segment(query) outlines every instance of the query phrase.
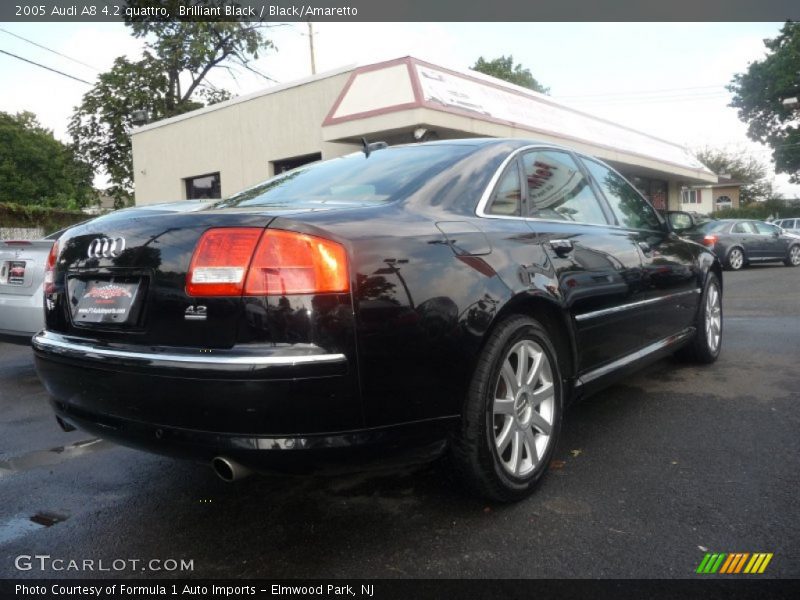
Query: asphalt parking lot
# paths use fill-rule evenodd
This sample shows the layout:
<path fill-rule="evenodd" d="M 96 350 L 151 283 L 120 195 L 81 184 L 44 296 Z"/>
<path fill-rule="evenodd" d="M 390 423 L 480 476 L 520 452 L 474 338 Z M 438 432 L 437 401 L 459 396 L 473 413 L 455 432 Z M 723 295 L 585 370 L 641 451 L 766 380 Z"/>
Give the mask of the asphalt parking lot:
<path fill-rule="evenodd" d="M 81 432 L 63 433 L 55 424 L 27 348 L 0 342 L 0 577 L 72 577 L 141 576 L 140 567 L 108 572 L 17 570 L 15 557 L 39 554 L 69 560 L 103 560 L 107 567 L 116 559 L 193 561 L 191 572 L 159 572 L 157 576 L 228 577 L 524 577 L 692 577 L 705 552 L 770 552 L 775 554 L 763 577 L 800 577 L 800 269 L 760 266 L 725 275 L 724 336 L 722 355 L 716 366 L 698 368 L 666 359 L 571 409 L 548 477 L 533 498 L 515 505 L 492 505 L 469 497 L 451 480 L 445 464 L 400 473 L 327 479 L 291 479 L 257 476 L 228 485 L 217 479 L 209 468 L 113 446 Z"/>

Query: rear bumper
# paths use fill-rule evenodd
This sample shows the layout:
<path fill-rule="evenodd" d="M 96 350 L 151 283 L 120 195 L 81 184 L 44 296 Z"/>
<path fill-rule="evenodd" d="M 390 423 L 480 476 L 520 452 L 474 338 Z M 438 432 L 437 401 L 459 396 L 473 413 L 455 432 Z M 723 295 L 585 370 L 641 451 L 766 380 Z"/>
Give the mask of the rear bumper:
<path fill-rule="evenodd" d="M 363 426 L 362 414 L 356 379 L 347 359 L 342 355 L 325 353 L 310 345 L 248 346 L 211 352 L 194 349 L 101 344 L 95 341 L 44 331 L 34 336 L 32 342 L 38 373 L 49 393 L 67 412 L 74 410 L 101 418 L 121 419 L 167 427 L 232 434 L 284 436 L 356 429 Z"/>
<path fill-rule="evenodd" d="M 393 461 L 404 463 L 427 460 L 444 450 L 448 421 L 432 421 L 375 429 L 365 429 L 357 382 L 348 356 L 326 353 L 311 345 L 244 347 L 210 353 L 174 348 L 149 348 L 99 344 L 83 339 L 43 331 L 32 338 L 36 365 L 58 417 L 71 425 L 115 442 L 157 453 L 205 461 L 221 455 L 257 469 L 291 471 L 342 468 L 352 470 Z"/>
<path fill-rule="evenodd" d="M 253 379 L 262 375 L 272 377 L 279 376 L 281 368 L 302 367 L 306 369 L 301 375 L 310 376 L 324 372 L 328 374 L 344 374 L 347 370 L 347 359 L 343 353 L 326 353 L 312 344 L 295 344 L 291 346 L 228 350 L 208 350 L 169 348 L 150 348 L 144 349 L 108 344 L 101 346 L 84 339 L 42 331 L 34 336 L 32 341 L 34 349 L 45 355 L 67 359 L 88 361 L 99 366 L 146 367 L 154 374 L 176 370 L 201 372 L 218 371 L 231 375 L 245 375 Z M 330 366 L 334 368 L 325 371 L 313 371 L 316 366 Z"/>
<path fill-rule="evenodd" d="M 168 427 L 93 414 L 71 408 L 54 399 L 52 403 L 57 416 L 68 424 L 113 442 L 154 453 L 201 462 L 210 463 L 214 457 L 228 458 L 254 470 L 295 474 L 302 473 L 319 473 L 332 474 L 386 468 L 429 462 L 444 454 L 449 428 L 453 423 L 448 420 L 427 421 L 396 426 L 316 435 L 276 436 L 237 435 Z"/>
<path fill-rule="evenodd" d="M 0 334 L 30 337 L 44 326 L 43 292 L 39 288 L 38 293 L 29 296 L 25 295 L 0 294 Z"/>

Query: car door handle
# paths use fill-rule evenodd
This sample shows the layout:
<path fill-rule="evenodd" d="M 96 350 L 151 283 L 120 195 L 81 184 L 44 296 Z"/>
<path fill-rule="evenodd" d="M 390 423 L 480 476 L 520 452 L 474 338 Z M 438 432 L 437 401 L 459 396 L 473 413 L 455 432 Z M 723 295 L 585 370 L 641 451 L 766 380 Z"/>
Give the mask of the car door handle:
<path fill-rule="evenodd" d="M 549 244 L 558 256 L 563 256 L 573 251 L 574 247 L 573 242 L 568 239 L 555 239 L 549 241 Z"/>

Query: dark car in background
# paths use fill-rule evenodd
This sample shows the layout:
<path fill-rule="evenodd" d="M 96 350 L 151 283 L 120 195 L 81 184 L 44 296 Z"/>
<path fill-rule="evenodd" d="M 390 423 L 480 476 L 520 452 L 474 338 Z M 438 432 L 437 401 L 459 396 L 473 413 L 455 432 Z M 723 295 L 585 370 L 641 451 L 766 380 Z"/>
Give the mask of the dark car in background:
<path fill-rule="evenodd" d="M 36 363 L 62 427 L 78 427 L 129 446 L 210 463 L 222 479 L 233 480 L 250 470 L 352 469 L 431 459 L 449 451 L 455 469 L 479 495 L 511 501 L 529 494 L 546 471 L 557 441 L 566 404 L 657 358 L 676 352 L 700 362 L 712 363 L 720 353 L 722 329 L 722 268 L 716 256 L 701 245 L 683 240 L 627 181 L 604 163 L 564 148 L 521 140 L 479 139 L 380 148 L 300 167 L 197 212 L 182 214 L 117 214 L 68 230 L 49 256 L 45 330 L 34 338 Z"/>
<path fill-rule="evenodd" d="M 750 263 L 780 261 L 791 268 L 800 265 L 800 236 L 788 232 L 775 225 L 756 220 L 726 219 L 703 223 L 683 233 L 685 237 L 702 244 L 714 251 L 727 269 L 738 270 Z"/>

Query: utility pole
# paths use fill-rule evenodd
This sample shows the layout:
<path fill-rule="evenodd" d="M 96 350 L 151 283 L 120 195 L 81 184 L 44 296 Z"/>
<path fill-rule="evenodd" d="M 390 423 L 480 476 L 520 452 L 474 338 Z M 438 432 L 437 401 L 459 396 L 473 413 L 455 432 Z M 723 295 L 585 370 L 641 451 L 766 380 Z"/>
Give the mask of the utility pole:
<path fill-rule="evenodd" d="M 308 20 L 308 32 L 310 51 L 311 72 L 313 76 L 316 72 L 315 60 L 314 41 L 314 35 L 312 23 Z"/>

